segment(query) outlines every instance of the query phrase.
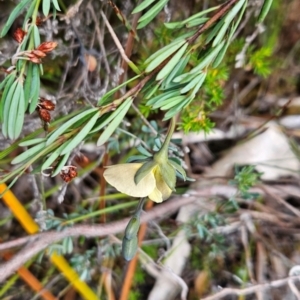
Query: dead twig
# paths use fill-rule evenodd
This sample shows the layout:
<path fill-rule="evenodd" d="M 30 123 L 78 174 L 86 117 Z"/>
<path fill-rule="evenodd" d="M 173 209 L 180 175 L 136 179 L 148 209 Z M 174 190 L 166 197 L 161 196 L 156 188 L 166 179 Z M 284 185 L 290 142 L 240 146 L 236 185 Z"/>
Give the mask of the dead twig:
<path fill-rule="evenodd" d="M 282 279 L 277 280 L 267 283 L 257 284 L 243 289 L 229 288 L 222 289 L 221 291 L 211 296 L 206 297 L 201 299 L 202 300 L 217 300 L 229 295 L 245 296 L 246 295 L 252 294 L 258 291 L 262 291 L 266 289 L 275 288 L 277 288 L 300 279 L 300 276 L 291 276 L 293 277 L 289 277 Z"/>

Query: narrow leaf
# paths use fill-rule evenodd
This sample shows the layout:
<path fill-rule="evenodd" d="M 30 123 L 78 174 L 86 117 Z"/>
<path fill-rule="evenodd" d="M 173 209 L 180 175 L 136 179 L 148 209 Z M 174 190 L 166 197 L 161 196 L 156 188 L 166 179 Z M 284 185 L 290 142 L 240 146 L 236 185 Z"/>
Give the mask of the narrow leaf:
<path fill-rule="evenodd" d="M 6 97 L 4 100 L 3 111 L 3 121 L 2 132 L 5 137 L 8 137 L 8 133 L 9 127 L 8 127 L 10 116 L 9 117 L 11 106 L 11 104 L 13 101 L 14 96 L 16 88 L 17 88 L 18 80 L 14 81 L 10 87 Z"/>
<path fill-rule="evenodd" d="M 160 80 L 164 78 L 169 74 L 171 73 L 171 72 L 178 63 L 184 54 L 188 46 L 188 43 L 185 43 L 171 59 L 162 69 L 158 74 L 156 77 L 156 80 Z"/>
<path fill-rule="evenodd" d="M 22 130 L 24 121 L 26 107 L 25 109 L 25 102 L 23 86 L 21 84 L 21 89 L 18 103 L 17 110 L 17 114 L 15 122 L 14 135 L 14 139 L 18 138 Z"/>
<path fill-rule="evenodd" d="M 36 108 L 38 101 L 40 89 L 40 78 L 39 69 L 38 65 L 34 64 L 32 67 L 32 74 L 31 89 L 29 97 L 30 101 L 31 100 L 29 108 L 29 112 L 32 113 Z"/>
<path fill-rule="evenodd" d="M 64 124 L 50 134 L 47 140 L 46 144 L 48 145 L 52 143 L 61 135 L 70 127 L 78 121 L 88 115 L 98 110 L 98 108 L 92 108 L 87 110 L 86 110 L 69 120 Z"/>
<path fill-rule="evenodd" d="M 67 153 L 63 156 L 58 164 L 55 169 L 51 176 L 52 177 L 54 177 L 60 173 L 60 172 L 67 162 L 68 159 L 71 153 L 72 152 L 69 152 Z"/>
<path fill-rule="evenodd" d="M 97 146 L 101 146 L 102 145 L 106 142 L 116 129 L 122 121 L 124 117 L 129 109 L 132 103 L 132 98 L 129 98 L 125 100 L 126 104 L 126 105 L 123 106 L 122 109 L 118 109 L 118 114 L 111 122 L 106 128 L 100 136 L 97 142 Z"/>
<path fill-rule="evenodd" d="M 19 146 L 24 147 L 30 146 L 41 143 L 41 142 L 45 142 L 46 140 L 46 138 L 34 138 L 36 139 L 29 140 L 19 143 Z"/>
<path fill-rule="evenodd" d="M 29 158 L 33 156 L 37 153 L 38 153 L 46 147 L 46 143 L 44 142 L 41 143 L 33 147 L 22 153 L 16 157 L 12 160 L 11 164 L 16 164 L 20 163 Z"/>
<path fill-rule="evenodd" d="M 42 6 L 42 10 L 45 17 L 47 17 L 49 13 L 50 9 L 51 0 L 43 0 Z"/>
<path fill-rule="evenodd" d="M 57 0 L 52 0 L 52 2 L 54 6 L 57 11 L 61 11 L 59 4 Z"/>
<path fill-rule="evenodd" d="M 108 92 L 102 96 L 98 103 L 98 107 L 99 106 L 106 104 L 107 104 L 107 101 L 105 101 L 117 91 L 121 89 L 121 88 L 125 86 L 129 83 L 139 78 L 141 76 L 139 75 L 136 76 L 119 85 Z"/>
<path fill-rule="evenodd" d="M 135 8 L 132 12 L 132 14 L 134 14 L 143 10 L 152 4 L 155 0 L 146 0 L 144 1 Z"/>
<path fill-rule="evenodd" d="M 149 106 L 152 105 L 158 105 L 156 104 L 160 103 L 166 99 L 176 96 L 180 95 L 180 92 L 177 90 L 173 91 L 166 92 L 155 97 L 149 100 L 149 101 L 145 104 Z"/>
<path fill-rule="evenodd" d="M 233 8 L 229 11 L 224 20 L 225 23 L 230 23 L 237 14 L 242 7 L 245 1 L 246 0 L 241 0 L 237 2 Z"/>
<path fill-rule="evenodd" d="M 169 99 L 167 103 L 163 103 L 163 105 L 159 108 L 162 110 L 168 110 L 180 103 L 186 99 L 186 96 L 177 96 L 177 97 Z"/>
<path fill-rule="evenodd" d="M 202 81 L 202 84 L 206 76 L 207 75 L 203 73 L 199 73 L 201 74 L 197 76 L 192 80 L 183 88 L 180 91 L 181 94 L 185 94 L 186 93 L 192 89 L 197 85 L 199 81 Z"/>
<path fill-rule="evenodd" d="M 21 13 L 25 7 L 31 0 L 22 0 L 13 10 L 10 14 L 8 19 L 6 23 L 1 32 L 0 36 L 1 38 L 5 36 L 13 23 L 15 20 Z"/>
<path fill-rule="evenodd" d="M 175 44 L 160 55 L 154 59 L 154 60 L 150 62 L 145 71 L 147 73 L 151 72 L 153 70 L 158 66 L 166 59 L 179 49 L 184 43 L 185 45 L 185 40 L 184 40 L 180 42 Z"/>
<path fill-rule="evenodd" d="M 140 29 L 144 27 L 152 21 L 164 7 L 168 1 L 169 0 L 160 0 L 152 7 L 140 18 L 138 22 L 139 24 L 136 29 Z"/>
<path fill-rule="evenodd" d="M 265 0 L 263 4 L 260 12 L 258 18 L 258 22 L 261 23 L 263 22 L 269 11 L 273 2 L 273 0 Z"/>
<path fill-rule="evenodd" d="M 71 151 L 80 144 L 89 133 L 91 129 L 92 129 L 99 117 L 99 113 L 97 112 L 86 124 L 81 130 L 67 145 L 63 150 L 61 153 L 61 155 L 63 155 Z"/>

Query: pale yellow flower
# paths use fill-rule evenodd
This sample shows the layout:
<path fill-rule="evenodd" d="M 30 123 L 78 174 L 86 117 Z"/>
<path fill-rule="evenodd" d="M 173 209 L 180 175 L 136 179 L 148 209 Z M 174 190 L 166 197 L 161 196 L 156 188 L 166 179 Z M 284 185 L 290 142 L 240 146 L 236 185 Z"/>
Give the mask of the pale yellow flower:
<path fill-rule="evenodd" d="M 144 166 L 148 163 L 130 163 L 126 164 L 122 164 L 110 166 L 105 170 L 103 175 L 107 182 L 117 189 L 119 191 L 133 197 L 148 197 L 155 202 L 159 203 L 169 198 L 174 188 L 176 179 L 175 174 L 175 170 L 170 164 L 169 170 L 173 170 L 168 181 L 173 182 L 173 187 L 172 188 L 167 184 L 162 175 L 160 166 L 158 164 L 154 163 L 146 170 L 144 174 L 141 174 L 141 178 L 137 180 L 137 175 L 142 166 Z"/>
<path fill-rule="evenodd" d="M 110 166 L 105 170 L 103 175 L 107 182 L 117 189 L 119 191 L 133 197 L 148 197 L 155 202 L 159 203 L 169 198 L 175 189 L 176 179 L 176 170 L 180 173 L 185 181 L 186 177 L 184 169 L 178 164 L 168 158 L 168 148 L 172 134 L 175 128 L 175 119 L 173 118 L 165 140 L 160 150 L 156 153 L 154 155 L 152 159 L 142 163 L 129 163 Z"/>

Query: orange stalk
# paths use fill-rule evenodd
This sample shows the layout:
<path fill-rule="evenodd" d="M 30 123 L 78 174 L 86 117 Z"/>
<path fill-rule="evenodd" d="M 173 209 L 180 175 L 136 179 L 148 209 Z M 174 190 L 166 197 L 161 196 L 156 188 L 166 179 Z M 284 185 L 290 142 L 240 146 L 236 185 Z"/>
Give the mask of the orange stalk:
<path fill-rule="evenodd" d="M 8 190 L 6 184 L 2 183 L 0 186 L 0 194 L 4 193 L 3 194 L 2 199 L 11 210 L 14 215 L 20 222 L 24 229 L 30 234 L 36 234 L 39 230 L 39 226 L 32 218 L 24 207 L 10 190 Z M 90 300 L 98 300 L 97 296 L 92 290 L 85 282 L 81 281 L 78 275 L 69 265 L 65 259 L 61 256 L 55 253 L 51 255 L 51 260 L 56 266 L 63 274 L 73 285 L 76 290 L 83 296 L 83 299 Z"/>

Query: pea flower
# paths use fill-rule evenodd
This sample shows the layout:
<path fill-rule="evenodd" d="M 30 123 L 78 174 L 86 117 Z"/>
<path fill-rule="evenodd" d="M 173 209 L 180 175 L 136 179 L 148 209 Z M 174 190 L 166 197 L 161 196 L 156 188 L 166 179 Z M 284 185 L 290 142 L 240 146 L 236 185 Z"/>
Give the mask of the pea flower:
<path fill-rule="evenodd" d="M 175 125 L 175 120 L 172 120 L 170 128 L 163 145 L 159 151 L 154 155 L 152 159 L 142 163 L 131 163 L 108 166 L 103 175 L 107 182 L 121 192 L 133 197 L 148 197 L 155 202 L 159 203 L 169 198 L 173 191 L 175 191 L 176 179 L 176 170 L 181 174 L 185 180 L 185 171 L 181 166 L 172 160 L 169 160 L 168 155 L 168 148 Z"/>

